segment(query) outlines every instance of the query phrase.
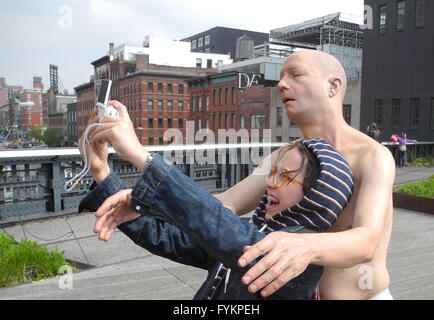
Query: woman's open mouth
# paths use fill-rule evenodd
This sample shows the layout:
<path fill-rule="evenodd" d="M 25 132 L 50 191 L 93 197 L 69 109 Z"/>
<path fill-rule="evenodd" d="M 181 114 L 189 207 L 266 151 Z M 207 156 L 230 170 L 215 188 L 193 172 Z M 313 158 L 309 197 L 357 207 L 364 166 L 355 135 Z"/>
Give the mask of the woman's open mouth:
<path fill-rule="evenodd" d="M 279 205 L 280 203 L 280 201 L 272 196 L 270 195 L 268 195 L 268 201 L 266 207 L 267 210 L 269 210 L 269 209 Z"/>

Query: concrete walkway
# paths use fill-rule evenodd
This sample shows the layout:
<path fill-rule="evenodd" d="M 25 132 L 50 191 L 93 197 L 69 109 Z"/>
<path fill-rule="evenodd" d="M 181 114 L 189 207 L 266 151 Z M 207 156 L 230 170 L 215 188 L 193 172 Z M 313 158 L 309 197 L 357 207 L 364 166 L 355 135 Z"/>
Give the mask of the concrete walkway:
<path fill-rule="evenodd" d="M 80 215 L 37 222 L 5 228 L 6 232 L 14 235 L 17 240 L 24 236 L 45 245 L 50 249 L 55 247 L 65 252 L 64 256 L 69 259 L 94 266 L 90 269 L 73 273 L 70 281 L 60 278 L 54 278 L 39 282 L 26 284 L 0 289 L 0 299 L 37 299 L 42 300 L 69 299 L 137 299 L 164 300 L 191 299 L 206 277 L 206 271 L 182 265 L 154 255 L 137 246 L 120 232 L 116 232 L 108 243 L 100 242 L 92 231 L 95 220 L 93 214 Z M 390 290 L 395 299 L 434 299 L 434 215 L 430 215 L 406 210 L 395 209 L 392 235 L 387 262 L 391 278 Z M 395 185 L 400 185 L 408 182 L 427 179 L 434 173 L 434 168 L 422 169 L 405 168 L 397 169 Z M 72 290 L 66 285 L 72 283 Z"/>

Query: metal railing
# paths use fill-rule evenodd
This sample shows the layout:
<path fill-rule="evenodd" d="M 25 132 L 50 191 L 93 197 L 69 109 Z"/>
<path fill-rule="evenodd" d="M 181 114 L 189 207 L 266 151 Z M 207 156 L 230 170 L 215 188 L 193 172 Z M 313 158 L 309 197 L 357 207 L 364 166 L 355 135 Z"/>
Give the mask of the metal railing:
<path fill-rule="evenodd" d="M 0 151 L 0 225 L 77 213 L 80 201 L 84 198 L 93 179 L 90 174 L 86 175 L 71 192 L 66 192 L 63 185 L 83 169 L 83 161 L 77 148 L 59 148 L 57 149 Z M 283 144 L 229 144 L 225 145 L 163 146 L 146 147 L 148 151 L 161 153 L 168 158 L 183 172 L 210 192 L 215 193 L 220 192 L 237 183 L 250 174 L 263 157 Z M 109 150 L 108 163 L 110 167 L 129 188 L 133 187 L 141 174 L 135 167 L 119 158 L 111 147 Z"/>
<path fill-rule="evenodd" d="M 411 143 L 407 144 L 407 162 L 413 162 L 416 158 L 427 157 L 434 157 L 434 142 L 419 142 L 417 143 Z M 398 160 L 398 150 L 399 144 L 394 142 L 383 142 L 382 145 L 386 146 L 390 151 L 394 157 L 396 164 Z"/>
<path fill-rule="evenodd" d="M 81 171 L 83 164 L 78 148 L 59 148 L 55 149 L 0 151 L 0 225 L 77 213 L 79 204 L 88 192 L 88 188 L 94 180 L 90 174 L 86 175 L 72 192 L 65 192 L 64 183 Z M 211 193 L 221 192 L 234 185 L 249 175 L 265 156 L 284 143 L 266 144 L 257 144 L 242 144 L 204 145 L 157 146 L 147 147 L 148 151 L 160 153 L 170 160 L 183 172 Z M 140 176 L 140 172 L 131 164 L 120 159 L 110 147 L 108 161 L 111 170 L 115 172 L 128 187 L 133 187 Z M 407 145 L 407 161 L 410 162 L 419 157 L 434 157 L 434 142 L 424 142 Z M 390 142 L 383 143 L 397 159 L 398 144 Z"/>

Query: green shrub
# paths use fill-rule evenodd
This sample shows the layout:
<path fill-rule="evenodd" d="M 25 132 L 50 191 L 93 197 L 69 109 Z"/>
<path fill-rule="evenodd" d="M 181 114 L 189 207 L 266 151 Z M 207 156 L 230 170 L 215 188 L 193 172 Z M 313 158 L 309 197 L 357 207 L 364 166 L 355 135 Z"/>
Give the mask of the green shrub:
<path fill-rule="evenodd" d="M 22 239 L 20 243 L 16 243 L 13 236 L 9 236 L 4 233 L 0 233 L 0 287 L 2 287 L 19 284 L 28 281 L 37 281 L 58 275 L 59 268 L 64 265 L 69 265 L 63 256 L 64 252 L 58 252 L 57 248 L 48 253 L 47 247 L 38 244 L 27 239 Z"/>
<path fill-rule="evenodd" d="M 427 157 L 418 158 L 411 162 L 411 165 L 414 166 L 420 166 L 425 167 L 434 166 L 434 157 L 429 157 L 431 156 Z"/>
<path fill-rule="evenodd" d="M 430 198 L 434 198 L 434 175 L 432 175 L 428 181 L 425 181 L 407 184 L 403 186 L 396 188 L 396 191 L 405 194 L 418 196 Z"/>

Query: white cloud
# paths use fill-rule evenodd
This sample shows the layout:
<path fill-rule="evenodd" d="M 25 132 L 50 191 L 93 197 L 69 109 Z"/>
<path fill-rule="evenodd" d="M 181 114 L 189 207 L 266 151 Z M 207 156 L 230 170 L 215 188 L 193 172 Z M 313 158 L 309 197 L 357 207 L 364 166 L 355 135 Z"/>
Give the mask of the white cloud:
<path fill-rule="evenodd" d="M 127 18 L 131 18 L 133 16 L 133 12 L 126 6 L 122 4 L 109 1 L 105 0 L 90 0 L 90 6 L 92 14 L 96 17 L 100 19 L 107 19 L 108 23 L 111 19 L 115 24 L 119 21 Z"/>

